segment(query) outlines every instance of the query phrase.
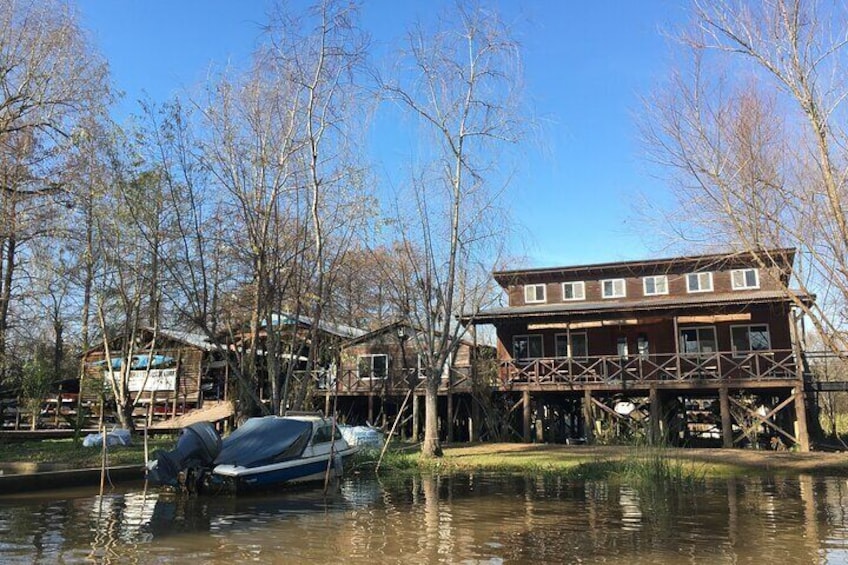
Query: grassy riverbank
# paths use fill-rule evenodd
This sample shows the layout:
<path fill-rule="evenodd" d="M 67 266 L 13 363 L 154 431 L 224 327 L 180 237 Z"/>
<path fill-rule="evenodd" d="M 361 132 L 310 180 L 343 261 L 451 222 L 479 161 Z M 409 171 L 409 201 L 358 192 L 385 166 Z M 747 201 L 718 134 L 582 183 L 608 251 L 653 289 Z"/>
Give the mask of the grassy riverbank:
<path fill-rule="evenodd" d="M 0 442 L 0 463 L 51 463 L 70 468 L 97 468 L 101 466 L 102 450 L 95 447 L 83 447 L 69 439 L 49 439 L 51 440 Z M 144 464 L 144 446 L 142 440 L 134 438 L 135 444 L 128 446 L 110 446 L 107 451 L 107 463 L 111 466 Z M 175 439 L 168 437 L 150 438 L 149 447 L 150 453 L 159 448 L 171 449 Z"/>
<path fill-rule="evenodd" d="M 659 473 L 684 481 L 707 477 L 720 477 L 768 473 L 799 473 L 848 475 L 848 453 L 803 453 L 764 451 L 737 449 L 686 449 L 619 446 L 578 446 L 500 443 L 456 446 L 444 448 L 444 457 L 435 459 L 422 459 L 416 449 L 391 450 L 381 466 L 381 473 L 420 471 L 452 472 L 491 471 L 517 473 L 546 473 L 588 478 L 617 474 L 632 475 Z"/>
<path fill-rule="evenodd" d="M 502 443 L 446 446 L 443 458 L 423 459 L 416 448 L 396 443 L 388 452 L 381 466 L 380 475 L 420 472 L 437 472 L 442 473 L 484 471 L 519 473 L 546 473 L 585 478 L 614 474 L 665 473 L 683 480 L 700 477 L 714 477 L 770 473 L 803 473 L 837 475 L 848 475 L 848 453 L 805 453 L 762 451 L 743 449 L 683 449 L 622 446 L 578 446 Z M 83 468 L 99 467 L 101 463 L 100 448 L 86 448 L 76 445 L 70 439 L 0 443 L 0 463 L 58 463 L 68 467 Z M 132 446 L 112 447 L 108 452 L 109 465 L 144 464 L 143 442 L 137 438 Z M 157 437 L 150 440 L 149 450 L 172 448 L 175 439 L 170 437 Z M 373 468 L 378 454 L 361 457 L 357 465 L 363 473 Z"/>

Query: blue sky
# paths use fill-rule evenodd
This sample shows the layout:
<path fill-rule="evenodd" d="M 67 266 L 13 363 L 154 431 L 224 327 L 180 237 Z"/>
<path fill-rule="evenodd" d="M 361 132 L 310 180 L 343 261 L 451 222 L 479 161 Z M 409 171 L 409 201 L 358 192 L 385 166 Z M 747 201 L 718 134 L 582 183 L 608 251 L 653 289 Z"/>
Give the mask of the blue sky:
<path fill-rule="evenodd" d="M 651 174 L 638 140 L 636 116 L 642 110 L 640 101 L 667 73 L 674 45 L 662 34 L 687 19 L 685 2 L 663 0 L 578 2 L 569 0 L 501 1 L 501 13 L 513 24 L 523 49 L 527 99 L 543 128 L 528 142 L 509 195 L 514 216 L 521 226 L 516 235 L 515 250 L 527 256 L 525 266 L 550 266 L 636 259 L 669 254 L 660 249 L 668 243 L 637 231 L 632 205 L 640 193 L 659 199 L 667 198 L 666 185 Z M 137 109 L 136 101 L 144 96 L 159 102 L 202 81 L 211 67 L 243 65 L 261 36 L 268 0 L 136 0 L 130 1 L 78 0 L 81 19 L 102 54 L 108 59 L 115 84 L 126 96 L 114 111 L 119 120 Z M 361 20 L 378 50 L 399 39 L 410 22 L 426 17 L 436 2 L 364 0 Z"/>

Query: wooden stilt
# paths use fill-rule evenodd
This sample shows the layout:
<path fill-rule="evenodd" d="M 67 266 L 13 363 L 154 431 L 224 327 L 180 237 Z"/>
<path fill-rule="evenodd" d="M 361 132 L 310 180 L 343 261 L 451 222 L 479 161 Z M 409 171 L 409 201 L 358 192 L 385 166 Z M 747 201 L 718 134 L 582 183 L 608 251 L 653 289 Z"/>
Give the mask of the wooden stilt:
<path fill-rule="evenodd" d="M 469 434 L 469 438 L 471 442 L 477 442 L 480 438 L 480 421 L 481 417 L 480 410 L 480 406 L 478 401 L 473 394 L 470 396 L 471 408 L 470 427 Z"/>
<path fill-rule="evenodd" d="M 802 385 L 793 391 L 795 399 L 795 436 L 798 441 L 798 447 L 801 452 L 810 452 L 810 444 L 807 421 L 805 393 Z"/>
<path fill-rule="evenodd" d="M 656 386 L 651 386 L 649 390 L 650 410 L 650 441 L 651 445 L 659 445 L 662 437 L 661 424 L 662 413 L 658 391 Z"/>
<path fill-rule="evenodd" d="M 446 411 L 446 433 L 447 443 L 451 444 L 454 440 L 454 417 L 453 419 L 454 400 L 450 385 L 450 379 L 448 385 L 446 404 L 447 404 Z"/>
<path fill-rule="evenodd" d="M 418 395 L 414 394 L 412 398 L 412 426 L 411 441 L 414 443 L 418 442 L 420 435 L 420 420 L 419 401 L 420 399 Z"/>
<path fill-rule="evenodd" d="M 367 398 L 368 398 L 368 423 L 375 426 L 376 422 L 374 420 L 374 398 L 373 394 L 369 394 Z"/>
<path fill-rule="evenodd" d="M 733 448 L 732 419 L 730 410 L 729 393 L 727 386 L 721 386 L 719 389 L 720 413 L 721 418 L 722 438 L 722 444 L 724 448 Z"/>
<path fill-rule="evenodd" d="M 594 439 L 594 413 L 591 390 L 587 389 L 584 392 L 583 404 L 582 408 L 583 410 L 584 432 L 586 442 L 589 444 L 593 443 Z"/>
<path fill-rule="evenodd" d="M 531 395 L 529 390 L 524 390 L 522 395 L 523 407 L 523 440 L 526 444 L 531 442 Z"/>

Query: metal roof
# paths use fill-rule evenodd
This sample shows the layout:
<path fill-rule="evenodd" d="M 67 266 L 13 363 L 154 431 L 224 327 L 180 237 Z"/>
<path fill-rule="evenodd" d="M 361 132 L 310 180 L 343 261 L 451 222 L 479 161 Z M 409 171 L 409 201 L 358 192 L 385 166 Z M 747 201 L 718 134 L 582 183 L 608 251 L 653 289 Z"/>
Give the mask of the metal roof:
<path fill-rule="evenodd" d="M 359 337 L 368 333 L 364 330 L 342 324 L 332 323 L 322 319 L 318 324 L 318 330 L 347 339 Z M 293 314 L 283 312 L 278 314 L 274 314 L 272 318 L 274 324 L 290 325 L 299 324 L 312 328 L 313 322 L 312 318 L 301 314 L 296 316 Z"/>
<path fill-rule="evenodd" d="M 166 338 L 181 342 L 205 351 L 212 351 L 217 349 L 217 346 L 204 334 L 172 329 L 159 329 L 158 334 Z"/>
<path fill-rule="evenodd" d="M 789 302 L 794 300 L 782 291 L 760 291 L 754 291 L 698 295 L 679 297 L 667 297 L 636 300 L 610 300 L 587 302 L 572 302 L 496 308 L 482 311 L 475 315 L 466 315 L 462 319 L 476 323 L 487 323 L 497 320 L 516 318 L 548 317 L 552 315 L 574 316 L 587 314 L 624 313 L 651 310 L 665 310 L 678 308 L 738 305 L 742 306 L 754 304 Z M 814 296 L 795 291 L 791 291 L 801 300 L 811 302 Z"/>

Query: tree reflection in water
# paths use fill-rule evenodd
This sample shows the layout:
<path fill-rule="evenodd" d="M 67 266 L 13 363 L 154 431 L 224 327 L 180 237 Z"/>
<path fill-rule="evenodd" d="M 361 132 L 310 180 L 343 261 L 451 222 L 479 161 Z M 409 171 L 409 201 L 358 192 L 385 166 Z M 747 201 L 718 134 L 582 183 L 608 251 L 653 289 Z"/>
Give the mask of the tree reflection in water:
<path fill-rule="evenodd" d="M 364 479 L 348 480 L 325 498 L 320 489 L 241 497 L 179 497 L 133 489 L 100 497 L 86 492 L 56 493 L 0 500 L 0 563 L 97 561 L 107 563 L 141 563 L 190 560 L 218 563 L 255 559 L 265 562 L 295 561 L 360 563 L 485 561 L 498 562 L 701 562 L 787 561 L 798 562 L 838 561 L 848 557 L 848 491 L 845 480 L 836 477 L 744 478 L 708 481 L 692 491 L 645 489 L 615 482 L 567 480 L 553 476 L 524 477 L 480 475 L 426 476 L 385 483 Z"/>

